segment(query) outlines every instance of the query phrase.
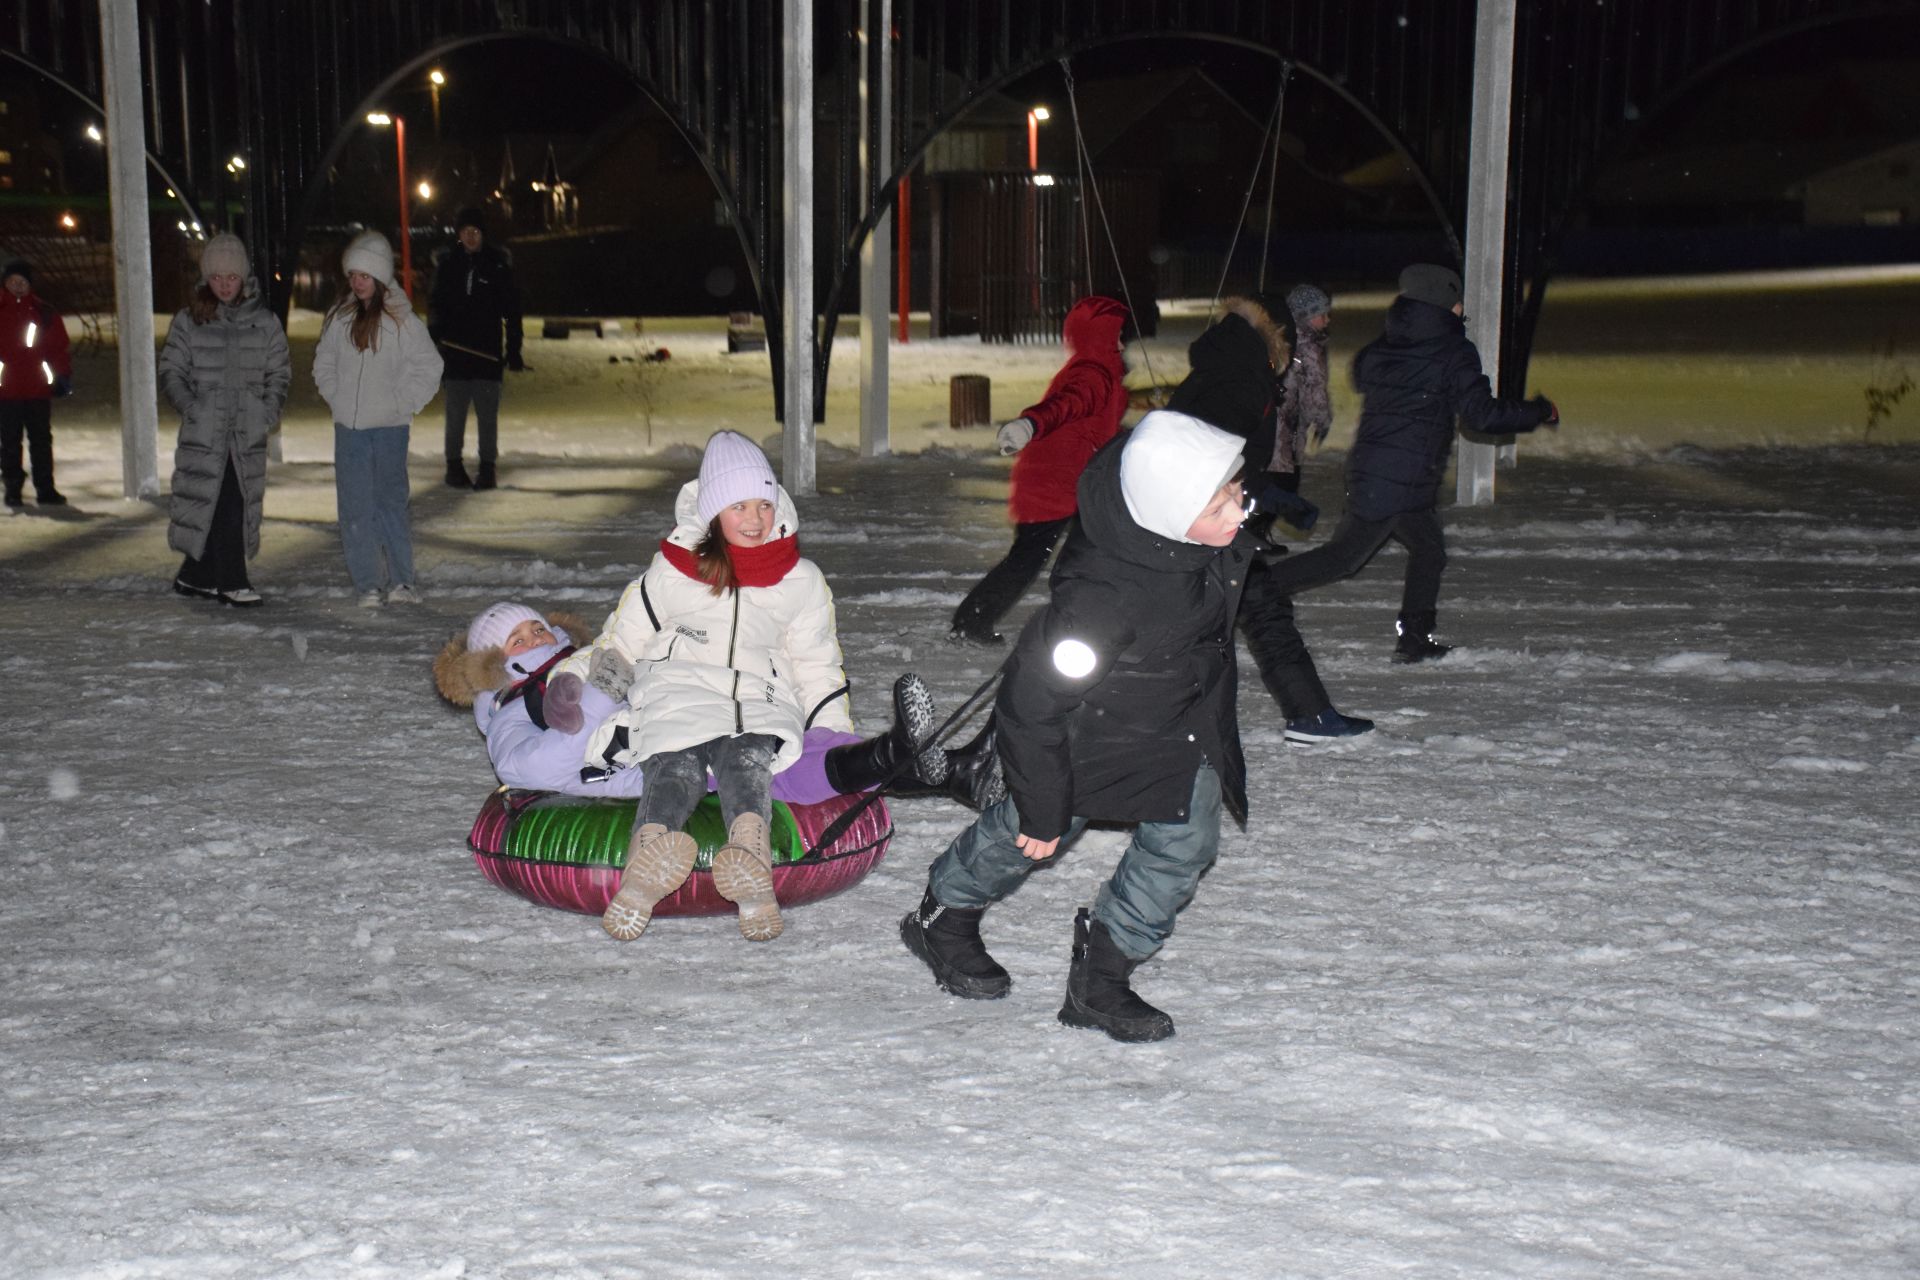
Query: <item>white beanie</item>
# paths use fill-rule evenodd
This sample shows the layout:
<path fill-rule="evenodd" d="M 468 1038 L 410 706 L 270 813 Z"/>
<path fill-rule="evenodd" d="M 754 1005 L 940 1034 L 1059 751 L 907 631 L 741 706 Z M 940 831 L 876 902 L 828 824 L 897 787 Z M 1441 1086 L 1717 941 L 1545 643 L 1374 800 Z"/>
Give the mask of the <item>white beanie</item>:
<path fill-rule="evenodd" d="M 349 243 L 342 256 L 343 272 L 359 271 L 371 276 L 391 290 L 399 288 L 394 277 L 394 252 L 385 237 L 377 231 L 368 230 L 359 234 Z"/>
<path fill-rule="evenodd" d="M 203 282 L 218 274 L 230 274 L 238 276 L 244 281 L 250 274 L 249 256 L 244 242 L 231 233 L 222 232 L 212 237 L 203 248 L 200 259 L 200 277 Z"/>
<path fill-rule="evenodd" d="M 697 512 L 702 523 L 709 523 L 724 509 L 736 503 L 753 499 L 763 499 L 777 506 L 779 489 L 768 460 L 760 448 L 743 434 L 722 430 L 710 437 L 700 467 Z"/>
<path fill-rule="evenodd" d="M 541 614 L 526 606 L 509 602 L 498 602 L 484 610 L 471 622 L 467 636 L 467 647 L 470 653 L 493 648 L 503 648 L 515 627 L 526 621 L 534 621 L 551 630 L 551 626 Z"/>
<path fill-rule="evenodd" d="M 1123 447 L 1120 469 L 1121 490 L 1130 515 L 1142 528 L 1171 540 L 1192 544 L 1188 530 L 1220 489 L 1243 467 L 1243 439 L 1198 419 L 1168 410 L 1155 410 L 1143 417 Z"/>

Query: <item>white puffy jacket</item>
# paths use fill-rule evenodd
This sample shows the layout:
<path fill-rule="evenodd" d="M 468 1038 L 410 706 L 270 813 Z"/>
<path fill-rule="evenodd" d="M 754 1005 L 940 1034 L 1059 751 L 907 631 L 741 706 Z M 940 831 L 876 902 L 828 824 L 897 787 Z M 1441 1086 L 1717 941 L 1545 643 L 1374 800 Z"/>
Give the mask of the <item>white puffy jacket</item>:
<path fill-rule="evenodd" d="M 593 652 L 610 645 L 635 666 L 629 714 L 609 721 L 589 747 L 588 758 L 596 759 L 619 721 L 626 721 L 629 747 L 615 758 L 623 764 L 743 732 L 769 734 L 781 740 L 773 771 L 782 771 L 799 758 L 806 728 L 852 729 L 849 698 L 831 592 L 819 567 L 803 557 L 775 585 L 742 587 L 719 596 L 656 553 L 651 566 L 625 592 L 593 645 L 576 653 L 558 668 L 585 677 Z M 667 540 L 691 552 L 707 532 L 697 516 L 698 480 L 685 484 L 676 503 L 676 527 Z M 788 494 L 780 489 L 771 541 L 797 531 L 797 514 Z"/>
<path fill-rule="evenodd" d="M 351 340 L 352 311 L 332 313 L 326 322 L 316 348 L 313 370 L 316 386 L 331 410 L 333 422 L 352 429 L 404 426 L 435 396 L 444 363 L 424 324 L 415 315 L 403 292 L 394 288 L 388 293 L 377 344 L 366 352 L 358 350 Z"/>

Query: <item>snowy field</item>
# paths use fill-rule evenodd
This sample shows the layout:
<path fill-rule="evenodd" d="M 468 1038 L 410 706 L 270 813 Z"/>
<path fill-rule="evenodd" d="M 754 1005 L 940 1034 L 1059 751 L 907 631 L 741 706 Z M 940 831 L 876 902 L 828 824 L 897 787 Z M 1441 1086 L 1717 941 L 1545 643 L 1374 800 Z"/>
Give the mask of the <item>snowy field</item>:
<path fill-rule="evenodd" d="M 469 718 L 432 695 L 430 656 L 483 605 L 506 596 L 598 617 L 645 563 L 707 430 L 733 424 L 769 440 L 764 368 L 713 355 L 716 333 L 649 326 L 629 343 L 673 347 L 641 412 L 636 368 L 582 342 L 528 344 L 534 374 L 510 387 L 501 491 L 462 495 L 439 486 L 437 403 L 414 429 L 415 533 L 427 603 L 417 611 L 356 609 L 333 534 L 329 437 L 306 384 L 271 479 L 258 611 L 224 611 L 171 595 L 162 507 L 121 499 L 106 354 L 83 359 L 81 398 L 55 413 L 66 515 L 0 518 L 0 872 L 0 1272 L 28 1278 L 942 1278 L 1801 1277 L 1907 1280 L 1920 1272 L 1920 455 L 1914 406 L 1861 446 L 1858 388 L 1870 354 L 1549 349 L 1536 380 L 1566 405 L 1569 427 L 1502 474 L 1496 507 L 1452 510 L 1439 665 L 1388 664 L 1402 556 L 1302 600 L 1301 622 L 1339 707 L 1378 719 L 1378 733 L 1329 749 L 1290 748 L 1248 661 L 1239 702 L 1255 804 L 1138 988 L 1178 1022 L 1172 1041 L 1132 1047 L 1056 1024 L 1074 907 L 1091 899 L 1125 837 L 1094 831 L 984 922 L 1015 992 L 986 1006 L 943 996 L 894 932 L 963 813 L 940 801 L 896 802 L 890 856 L 848 894 L 792 912 L 777 943 L 744 944 L 729 919 L 661 920 L 636 944 L 611 943 L 593 919 L 535 907 L 483 881 L 463 842 L 491 780 Z M 998 657 L 942 641 L 946 614 L 1004 546 L 1004 460 L 942 424 L 948 372 L 990 370 L 1002 414 L 1034 396 L 1058 354 L 947 341 L 896 351 L 895 406 L 911 456 L 859 463 L 836 407 L 801 542 L 832 579 L 862 727 L 880 728 L 893 675 L 915 669 L 950 707 L 987 677 Z M 1778 404 L 1811 378 L 1842 388 L 1795 445 L 1712 409 L 1725 367 L 1746 370 L 1745 403 Z M 1560 388 L 1583 377 L 1640 416 L 1607 427 Z M 1339 448 L 1314 458 L 1305 489 L 1337 514 Z M 1695 407 L 1661 426 L 1664 379 L 1701 389 Z M 1342 328 L 1349 351 L 1378 307 Z"/>

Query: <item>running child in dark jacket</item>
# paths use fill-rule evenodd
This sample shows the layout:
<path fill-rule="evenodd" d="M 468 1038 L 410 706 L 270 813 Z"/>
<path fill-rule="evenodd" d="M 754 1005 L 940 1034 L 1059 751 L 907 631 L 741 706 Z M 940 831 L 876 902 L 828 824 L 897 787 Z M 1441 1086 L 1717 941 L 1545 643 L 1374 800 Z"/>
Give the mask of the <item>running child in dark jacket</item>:
<path fill-rule="evenodd" d="M 1275 588 L 1288 596 L 1356 574 L 1389 538 L 1399 541 L 1409 553 L 1394 662 L 1410 663 L 1443 657 L 1451 648 L 1433 640 L 1441 575 L 1446 563 L 1445 541 L 1437 510 L 1438 492 L 1452 448 L 1457 423 L 1491 434 L 1521 433 L 1559 424 L 1558 410 L 1544 395 L 1523 401 L 1496 398 L 1483 371 L 1478 351 L 1464 333 L 1461 277 L 1446 267 L 1417 263 L 1401 272 L 1398 296 L 1388 309 L 1383 336 L 1361 350 L 1354 363 L 1353 380 L 1364 396 L 1356 439 L 1347 461 L 1347 504 L 1344 518 L 1328 544 L 1271 567 Z"/>
<path fill-rule="evenodd" d="M 998 439 L 1002 454 L 1019 453 L 1010 477 L 1009 512 L 1015 524 L 1014 542 L 1005 556 L 968 593 L 952 615 L 952 639 L 979 644 L 999 644 L 1002 638 L 994 626 L 1042 572 L 1076 511 L 1076 485 L 1089 459 L 1115 435 L 1129 402 L 1120 342 L 1129 311 L 1111 297 L 1088 296 L 1075 303 L 1063 322 L 1063 340 L 1070 358 L 1054 377 L 1042 399 L 1000 428 Z"/>
<path fill-rule="evenodd" d="M 923 902 L 901 922 L 902 939 L 950 994 L 973 999 L 1002 998 L 1012 983 L 980 941 L 980 916 L 1094 819 L 1137 823 L 1133 839 L 1091 909 L 1078 912 L 1062 1022 L 1128 1041 L 1159 1040 L 1173 1034 L 1173 1020 L 1131 991 L 1129 974 L 1164 943 L 1217 851 L 1221 806 L 1245 822 L 1245 770 L 1237 726 L 1232 628 L 1252 549 L 1237 535 L 1243 515 L 1241 439 L 1189 416 L 1157 410 L 1093 457 L 1079 483 L 1079 517 L 1053 570 L 1051 603 L 1027 623 L 1008 662 L 995 705 L 1009 798 L 991 806 L 933 863 Z"/>

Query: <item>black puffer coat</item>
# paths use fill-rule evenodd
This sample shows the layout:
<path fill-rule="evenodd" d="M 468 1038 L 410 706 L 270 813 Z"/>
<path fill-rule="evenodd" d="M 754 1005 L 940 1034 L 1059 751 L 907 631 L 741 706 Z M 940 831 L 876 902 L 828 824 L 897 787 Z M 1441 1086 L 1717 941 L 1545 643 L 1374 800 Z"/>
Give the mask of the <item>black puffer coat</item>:
<path fill-rule="evenodd" d="M 478 253 L 469 253 L 457 242 L 438 260 L 432 292 L 430 332 L 445 361 L 444 379 L 501 381 L 505 367 L 520 363 L 523 344 L 523 322 L 520 296 L 508 255 L 490 244 L 483 244 Z"/>
<path fill-rule="evenodd" d="M 1436 305 L 1402 296 L 1389 306 L 1383 335 L 1357 353 L 1352 378 L 1365 398 L 1354 445 L 1347 461 L 1347 512 L 1363 520 L 1384 521 L 1401 514 L 1433 507 L 1454 439 L 1456 420 L 1469 428 L 1492 433 L 1520 433 L 1533 430 L 1549 416 L 1551 405 L 1543 398 L 1526 401 L 1496 399 L 1460 317 Z"/>
<path fill-rule="evenodd" d="M 1189 347 L 1190 372 L 1170 397 L 1167 408 L 1199 419 L 1247 440 L 1245 455 L 1253 471 L 1267 470 L 1274 451 L 1277 403 L 1281 388 L 1274 369 L 1275 327 L 1252 303 L 1241 300 L 1222 319 L 1204 331 Z"/>
<path fill-rule="evenodd" d="M 1217 770 L 1228 809 L 1244 823 L 1247 803 L 1244 759 L 1238 734 L 1232 629 L 1252 549 L 1244 534 L 1226 549 L 1178 542 L 1150 533 L 1131 519 L 1120 486 L 1120 455 L 1131 433 L 1124 432 L 1094 456 L 1079 484 L 1079 514 L 1052 574 L 1052 602 L 1026 624 L 1009 661 L 996 704 L 1003 766 L 1024 834 L 1043 840 L 1064 835 L 1073 816 L 1122 821 L 1184 822 L 1195 776 L 1203 761 Z M 1097 656 L 1093 674 L 1076 681 L 1061 675 L 1051 659 L 1057 644 L 1069 638 L 1083 640 Z"/>

